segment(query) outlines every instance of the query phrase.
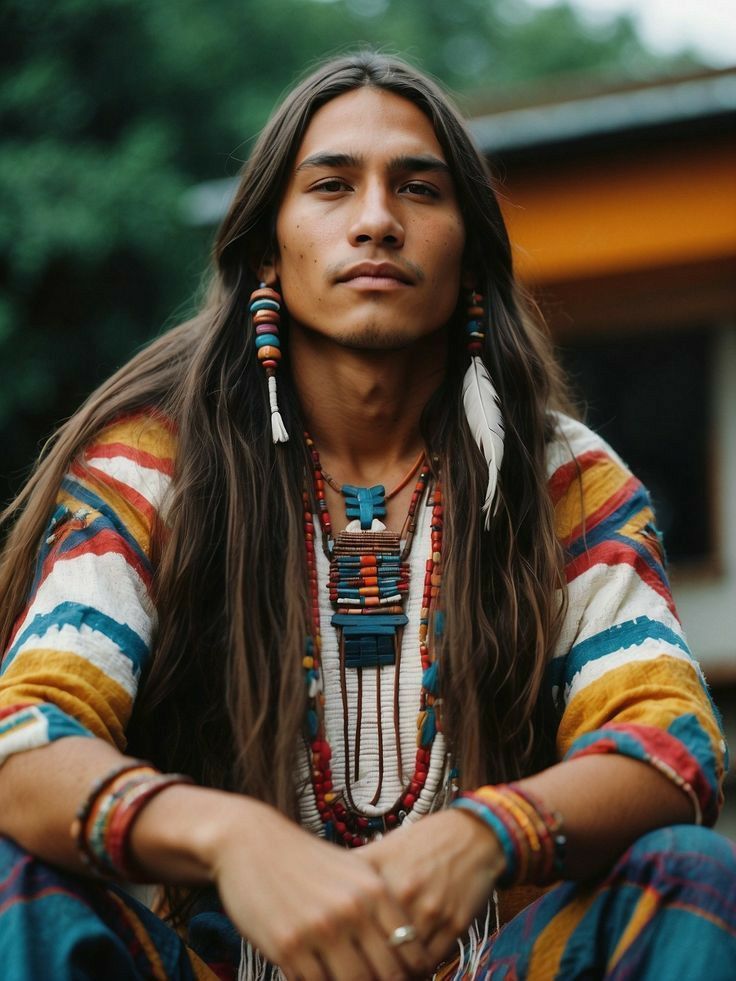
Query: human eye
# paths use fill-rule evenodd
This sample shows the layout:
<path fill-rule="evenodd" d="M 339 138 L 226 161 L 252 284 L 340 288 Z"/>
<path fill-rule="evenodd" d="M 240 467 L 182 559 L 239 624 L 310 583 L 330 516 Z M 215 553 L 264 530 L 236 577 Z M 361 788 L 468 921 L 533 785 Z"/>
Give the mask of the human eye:
<path fill-rule="evenodd" d="M 312 190 L 315 191 L 330 193 L 335 193 L 351 189 L 345 180 L 338 178 L 327 178 L 312 185 Z"/>
<path fill-rule="evenodd" d="M 429 184 L 419 181 L 411 181 L 403 185 L 403 191 L 412 195 L 423 196 L 433 198 L 439 198 L 440 195 L 438 189 Z"/>

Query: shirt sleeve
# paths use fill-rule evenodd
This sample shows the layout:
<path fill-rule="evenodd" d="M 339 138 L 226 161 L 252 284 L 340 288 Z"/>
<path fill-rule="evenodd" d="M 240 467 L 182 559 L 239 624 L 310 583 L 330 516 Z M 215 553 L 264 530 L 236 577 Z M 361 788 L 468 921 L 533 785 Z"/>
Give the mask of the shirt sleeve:
<path fill-rule="evenodd" d="M 568 607 L 563 629 L 550 668 L 551 691 L 562 713 L 557 738 L 559 759 L 572 759 L 591 754 L 617 753 L 650 763 L 685 791 L 692 801 L 695 821 L 714 824 L 722 798 L 721 784 L 728 759 L 720 721 L 700 668 L 689 651 L 668 584 L 661 541 L 647 491 L 603 440 L 576 421 L 560 416 L 561 437 L 549 453 L 550 489 L 555 510 L 558 535 L 565 550 Z"/>
<path fill-rule="evenodd" d="M 151 597 L 151 536 L 173 472 L 174 442 L 171 425 L 163 418 L 149 413 L 122 418 L 104 429 L 71 466 L 58 493 L 55 509 L 41 542 L 28 602 L 19 617 L 0 669 L 0 763 L 13 753 L 35 748 L 71 734 L 99 737 L 124 750 L 126 731 L 141 675 L 149 660 L 156 616 Z"/>

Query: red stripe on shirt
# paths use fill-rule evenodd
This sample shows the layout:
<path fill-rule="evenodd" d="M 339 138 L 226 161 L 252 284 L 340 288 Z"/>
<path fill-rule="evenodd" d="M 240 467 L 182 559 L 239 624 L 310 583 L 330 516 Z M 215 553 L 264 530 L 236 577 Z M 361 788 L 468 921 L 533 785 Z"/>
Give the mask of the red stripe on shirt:
<path fill-rule="evenodd" d="M 558 503 L 573 483 L 579 480 L 585 472 L 601 462 L 611 464 L 611 457 L 601 450 L 592 450 L 584 453 L 557 468 L 548 481 L 548 488 L 553 505 Z"/>
<path fill-rule="evenodd" d="M 604 753 L 621 752 L 614 739 L 606 739 L 605 734 L 607 730 L 624 733 L 631 736 L 641 745 L 648 757 L 664 764 L 681 779 L 691 786 L 701 806 L 704 823 L 709 824 L 713 823 L 717 815 L 717 801 L 698 761 L 681 741 L 665 730 L 656 727 L 637 724 L 611 723 L 600 727 L 601 738 L 578 752 L 573 753 L 569 758 Z"/>
<path fill-rule="evenodd" d="M 143 495 L 128 485 L 91 465 L 83 466 L 77 463 L 73 463 L 70 469 L 71 474 L 77 478 L 85 486 L 89 486 L 95 493 L 100 493 L 91 481 L 97 480 L 122 498 L 144 517 L 149 528 L 153 527 L 158 512 Z"/>
<path fill-rule="evenodd" d="M 677 618 L 676 608 L 669 589 L 662 579 L 638 553 L 634 548 L 626 546 L 622 541 L 605 540 L 589 549 L 569 562 L 564 568 L 567 584 L 596 565 L 601 564 L 613 567 L 617 565 L 629 565 L 644 583 L 650 587 L 664 599 L 670 612 Z"/>
<path fill-rule="evenodd" d="M 85 451 L 84 458 L 89 461 L 95 457 L 109 458 L 122 457 L 141 466 L 152 469 L 171 477 L 174 471 L 174 464 L 173 459 L 160 457 L 146 451 L 134 448 L 127 444 L 119 442 L 111 443 L 92 443 Z"/>

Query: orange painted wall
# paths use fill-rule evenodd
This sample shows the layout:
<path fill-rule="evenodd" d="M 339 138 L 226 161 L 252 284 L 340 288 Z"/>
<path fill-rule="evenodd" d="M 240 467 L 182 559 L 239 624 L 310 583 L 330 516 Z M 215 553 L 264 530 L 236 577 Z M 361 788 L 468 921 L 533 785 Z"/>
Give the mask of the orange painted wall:
<path fill-rule="evenodd" d="M 546 166 L 542 150 L 538 166 L 512 176 L 501 189 L 503 210 L 514 246 L 517 272 L 529 283 L 558 283 L 643 270 L 736 257 L 736 143 L 723 141 L 711 146 L 678 145 L 635 151 L 627 158 L 576 160 L 573 156 Z"/>

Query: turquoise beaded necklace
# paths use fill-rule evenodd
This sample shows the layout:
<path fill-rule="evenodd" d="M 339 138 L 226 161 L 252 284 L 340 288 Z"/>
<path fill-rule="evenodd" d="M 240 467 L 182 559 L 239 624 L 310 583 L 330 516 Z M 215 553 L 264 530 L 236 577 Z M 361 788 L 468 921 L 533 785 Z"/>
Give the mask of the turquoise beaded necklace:
<path fill-rule="evenodd" d="M 303 491 L 304 527 L 310 593 L 310 630 L 303 660 L 308 696 L 307 721 L 313 792 L 326 837 L 354 848 L 365 844 L 376 832 L 384 832 L 399 824 L 415 804 L 426 782 L 435 734 L 440 728 L 439 709 L 438 666 L 428 645 L 430 616 L 434 615 L 434 636 L 442 633 L 442 617 L 436 609 L 440 590 L 443 516 L 441 490 L 437 481 L 431 491 L 431 552 L 426 564 L 419 628 L 419 650 L 423 672 L 417 723 L 418 737 L 413 774 L 407 782 L 403 780 L 398 729 L 398 672 L 403 628 L 407 621 L 402 604 L 409 587 L 407 560 L 417 522 L 417 510 L 430 482 L 431 471 L 427 459 L 422 462 L 407 514 L 405 547 L 400 549 L 401 536 L 371 529 L 373 519 L 380 510 L 383 488 L 341 488 L 349 502 L 347 516 L 359 521 L 363 530 L 342 532 L 334 539 L 324 490 L 325 480 L 318 453 L 309 435 L 304 433 L 312 464 L 312 488 Z M 405 786 L 395 803 L 378 817 L 365 816 L 354 803 L 350 787 L 350 762 L 347 737 L 347 695 L 344 672 L 352 666 L 358 669 L 358 686 L 363 667 L 376 667 L 378 687 L 381 667 L 394 662 L 396 674 L 394 719 L 400 779 Z M 313 500 L 319 518 L 325 554 L 330 562 L 330 598 L 336 611 L 331 623 L 340 631 L 341 683 L 346 744 L 345 789 L 336 791 L 331 768 L 332 753 L 324 723 L 324 697 L 321 670 L 321 632 L 313 512 Z M 383 763 L 379 723 L 379 785 L 372 804 L 380 797 Z M 356 737 L 356 779 L 358 765 L 360 717 Z"/>

